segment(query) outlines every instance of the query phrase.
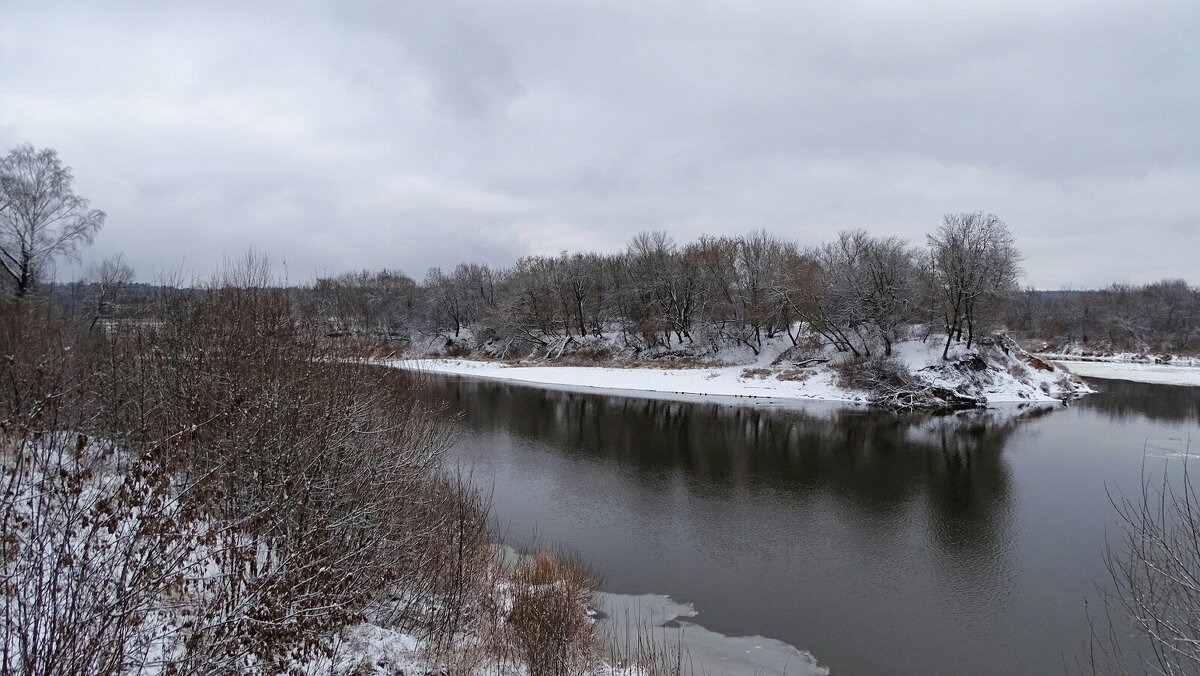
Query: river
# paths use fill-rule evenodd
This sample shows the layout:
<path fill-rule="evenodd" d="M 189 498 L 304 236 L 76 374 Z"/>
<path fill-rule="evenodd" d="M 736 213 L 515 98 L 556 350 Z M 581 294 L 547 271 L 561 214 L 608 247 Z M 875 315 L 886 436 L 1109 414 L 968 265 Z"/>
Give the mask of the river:
<path fill-rule="evenodd" d="M 1010 409 L 938 417 L 906 416 L 835 404 L 754 405 L 726 400 L 675 401 L 551 390 L 499 382 L 440 377 L 432 385 L 462 413 L 452 458 L 489 492 L 506 541 L 520 546 L 535 541 L 577 552 L 602 578 L 606 590 L 623 594 L 663 594 L 696 607 L 695 622 L 724 635 L 763 635 L 809 651 L 835 674 L 962 674 L 1063 673 L 1081 656 L 1089 635 L 1085 598 L 1095 607 L 1099 588 L 1109 585 L 1104 563 L 1105 542 L 1120 537 L 1108 491 L 1137 491 L 1144 466 L 1151 474 L 1180 464 L 1191 439 L 1200 440 L 1200 388 L 1093 381 L 1103 391 L 1063 407 Z"/>

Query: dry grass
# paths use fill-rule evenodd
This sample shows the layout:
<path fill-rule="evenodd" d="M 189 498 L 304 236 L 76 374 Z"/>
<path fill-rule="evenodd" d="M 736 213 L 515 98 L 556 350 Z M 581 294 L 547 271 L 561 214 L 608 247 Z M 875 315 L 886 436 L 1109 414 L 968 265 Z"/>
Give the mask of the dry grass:
<path fill-rule="evenodd" d="M 537 357 L 507 357 L 499 358 L 476 352 L 467 356 L 475 361 L 502 363 L 509 366 L 546 367 L 597 367 L 621 369 L 683 370 L 726 367 L 726 363 L 706 357 L 690 356 L 638 357 L 619 358 L 606 348 L 589 349 L 555 358 Z"/>
<path fill-rule="evenodd" d="M 528 667 L 530 676 L 555 676 L 582 673 L 596 661 L 596 643 L 591 619 L 585 610 L 596 591 L 595 580 L 576 562 L 544 551 L 518 563 L 512 573 L 511 582 L 512 607 L 507 619 L 507 637 L 517 654 Z"/>
<path fill-rule="evenodd" d="M 610 365 L 613 361 L 613 353 L 609 347 L 588 345 L 549 363 L 566 366 L 587 366 Z"/>
<path fill-rule="evenodd" d="M 459 341 L 449 340 L 444 348 L 446 357 L 457 358 L 463 358 L 470 357 L 473 351 L 469 343 L 464 340 L 457 340 Z"/>
<path fill-rule="evenodd" d="M 759 367 L 757 368 L 746 368 L 741 371 L 740 377 L 745 378 L 764 379 L 768 377 L 772 374 L 772 369 Z"/>
<path fill-rule="evenodd" d="M 781 381 L 802 382 L 810 378 L 813 374 L 812 370 L 793 368 L 785 369 L 776 374 L 776 379 Z"/>

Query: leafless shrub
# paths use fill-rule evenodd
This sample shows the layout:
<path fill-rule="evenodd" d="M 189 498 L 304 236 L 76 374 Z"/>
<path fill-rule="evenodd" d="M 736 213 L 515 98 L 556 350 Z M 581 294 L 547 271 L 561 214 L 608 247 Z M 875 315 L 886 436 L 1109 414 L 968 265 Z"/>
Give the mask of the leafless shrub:
<path fill-rule="evenodd" d="M 404 582 L 402 596 L 385 605 L 377 617 L 385 622 L 403 626 L 424 640 L 427 653 L 436 663 L 461 658 L 459 638 L 462 633 L 486 634 L 494 623 L 492 605 L 498 564 L 492 544 L 488 521 L 489 505 L 486 497 L 473 488 L 467 478 L 457 475 L 453 478 L 437 478 L 412 497 L 412 506 L 407 519 L 415 526 L 424 526 L 416 530 L 416 539 L 406 556 L 395 563 Z"/>
<path fill-rule="evenodd" d="M 845 359 L 834 366 L 843 387 L 867 392 L 871 403 L 896 410 L 944 410 L 973 407 L 982 404 L 981 400 L 947 388 L 928 384 L 915 376 L 897 359 L 889 357 L 875 357 L 864 359 Z"/>
<path fill-rule="evenodd" d="M 848 388 L 870 392 L 886 392 L 901 389 L 909 389 L 920 388 L 918 383 L 902 362 L 894 358 L 886 357 L 875 357 L 859 359 L 844 359 L 835 365 L 835 370 L 842 385 Z"/>
<path fill-rule="evenodd" d="M 165 307 L 163 323 L 149 335 L 128 336 L 128 340 L 153 342 L 153 358 L 142 358 L 141 380 L 156 391 L 149 423 L 160 437 L 173 429 L 185 431 L 173 452 L 184 459 L 180 473 L 189 480 L 203 481 L 205 518 L 222 525 L 211 536 L 216 571 L 198 583 L 197 630 L 187 637 L 183 662 L 189 671 L 242 668 L 255 664 L 273 664 L 278 668 L 303 653 L 322 649 L 322 639 L 359 617 L 366 603 L 417 574 L 401 564 L 417 546 L 427 545 L 420 509 L 412 509 L 437 481 L 438 457 L 447 440 L 437 412 L 390 372 L 332 357 L 294 319 L 283 293 L 254 286 L 223 286 L 197 293 Z M 234 278 L 258 285 L 262 275 L 251 270 Z M 118 429 L 131 429 L 131 420 L 121 420 Z"/>
<path fill-rule="evenodd" d="M 1113 590 L 1103 596 L 1107 630 L 1102 633 L 1094 631 L 1086 666 L 1096 673 L 1121 673 L 1192 674 L 1200 671 L 1200 499 L 1186 460 L 1174 484 L 1166 471 L 1157 484 L 1144 470 L 1139 495 L 1109 494 L 1122 530 L 1120 544 L 1107 549 L 1105 559 Z M 1117 623 L 1127 623 L 1139 641 L 1132 645 L 1118 637 Z"/>
<path fill-rule="evenodd" d="M 578 563 L 547 552 L 542 552 L 518 563 L 511 578 L 512 607 L 507 619 L 508 636 L 532 676 L 559 676 L 581 673 L 595 662 L 595 647 L 592 622 L 584 610 L 596 590 L 594 581 Z"/>
<path fill-rule="evenodd" d="M 5 673 L 61 674 L 130 673 L 154 666 L 156 652 L 169 642 L 174 628 L 166 619 L 190 577 L 200 573 L 194 554 L 201 540 L 162 466 L 149 457 L 130 457 L 119 453 L 112 445 L 62 433 L 33 433 L 5 431 L 0 450 L 5 494 L 0 526 L 4 536 L 0 549 L 6 583 L 4 604 L 5 630 L 2 663 Z"/>
<path fill-rule="evenodd" d="M 745 368 L 740 372 L 740 377 L 745 378 L 750 378 L 763 379 L 768 377 L 772 374 L 772 370 L 768 368 L 756 367 L 758 368 Z"/>
<path fill-rule="evenodd" d="M 810 370 L 793 368 L 782 370 L 776 374 L 776 379 L 782 381 L 802 382 L 810 378 L 814 372 Z"/>
<path fill-rule="evenodd" d="M 272 287 L 265 261 L 250 258 L 209 288 L 164 290 L 147 321 L 114 324 L 104 331 L 87 331 L 90 320 L 32 301 L 0 305 L 0 455 L 6 492 L 0 499 L 0 559 L 7 577 L 2 671 L 38 674 L 137 673 L 147 668 L 169 673 L 288 673 L 329 654 L 338 631 L 367 618 L 420 637 L 431 663 L 462 674 L 485 662 L 509 664 L 528 673 L 578 673 L 591 657 L 591 624 L 583 610 L 595 587 L 579 565 L 551 557 L 511 570 L 496 558 L 488 521 L 488 501 L 463 477 L 447 473 L 440 459 L 449 441 L 444 407 L 428 400 L 419 375 L 374 366 L 325 336 L 323 325 L 297 313 L 287 292 Z"/>
<path fill-rule="evenodd" d="M 448 441 L 442 408 L 425 400 L 410 375 L 346 360 L 318 339 L 310 326 L 296 321 L 285 293 L 268 287 L 260 267 L 227 276 L 234 285 L 171 292 L 160 299 L 154 321 L 91 333 L 49 307 L 29 303 L 5 305 L 0 344 L 3 354 L 4 479 L 10 489 L 0 521 L 6 579 L 22 579 L 6 596 L 5 667 L 29 673 L 85 673 L 133 671 L 153 653 L 163 669 L 192 673 L 279 672 L 328 649 L 328 638 L 392 595 L 433 598 L 446 610 L 433 617 L 392 606 L 395 622 L 421 622 L 433 642 L 449 640 L 472 602 L 489 543 L 485 507 L 441 468 L 439 458 Z M 186 620 L 156 626 L 150 610 Z M 75 439 L 92 439 L 75 450 Z"/>
<path fill-rule="evenodd" d="M 558 362 L 564 365 L 572 365 L 585 366 L 601 364 L 607 364 L 613 360 L 613 352 L 609 347 L 590 344 L 587 344 L 568 355 L 564 355 Z"/>
<path fill-rule="evenodd" d="M 151 441 L 133 454 L 118 448 L 110 439 L 91 437 L 87 422 L 97 403 L 93 398 L 97 377 L 75 357 L 90 351 L 77 326 L 43 305 L 27 303 L 0 307 L 0 383 L 0 562 L 5 580 L 3 633 L 0 637 L 0 671 L 7 673 L 52 674 L 132 673 L 151 666 L 173 628 L 163 620 L 189 577 L 196 574 L 193 554 L 200 543 L 189 504 L 178 499 L 187 491 L 173 485 L 170 470 L 158 452 L 162 444 Z"/>
<path fill-rule="evenodd" d="M 823 363 L 829 360 L 823 353 L 823 343 L 820 335 L 814 332 L 806 332 L 796 337 L 797 343 L 785 350 L 771 363 L 776 366 L 801 365 Z"/>
<path fill-rule="evenodd" d="M 469 343 L 464 340 L 448 340 L 444 349 L 446 356 L 458 358 L 470 356 L 472 353 L 472 349 Z"/>

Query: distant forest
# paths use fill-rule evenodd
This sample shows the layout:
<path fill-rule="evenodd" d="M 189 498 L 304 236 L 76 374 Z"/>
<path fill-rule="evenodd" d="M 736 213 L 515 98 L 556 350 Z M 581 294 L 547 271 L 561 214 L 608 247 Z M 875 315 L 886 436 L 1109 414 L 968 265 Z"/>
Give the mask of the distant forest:
<path fill-rule="evenodd" d="M 1195 353 L 1200 350 L 1200 287 L 1190 285 L 1184 280 L 1174 279 L 1140 285 L 1114 284 L 1100 290 L 1054 291 L 1024 290 L 1014 296 L 1006 314 L 1005 324 L 1012 330 L 1046 342 L 1049 349 L 1062 349 L 1074 346 L 1102 350 L 1171 353 Z"/>

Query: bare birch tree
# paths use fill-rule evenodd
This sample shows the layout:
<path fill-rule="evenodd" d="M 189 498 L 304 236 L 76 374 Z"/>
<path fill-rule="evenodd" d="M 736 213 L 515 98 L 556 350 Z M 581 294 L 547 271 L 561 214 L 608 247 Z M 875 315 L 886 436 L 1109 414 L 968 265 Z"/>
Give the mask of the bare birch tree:
<path fill-rule="evenodd" d="M 26 296 L 45 273 L 55 257 L 77 257 L 80 244 L 90 244 L 106 219 L 104 212 L 89 208 L 89 201 L 73 193 L 71 168 L 63 166 L 54 149 L 36 150 L 31 144 L 21 144 L 0 160 L 0 268 L 18 298 Z"/>

